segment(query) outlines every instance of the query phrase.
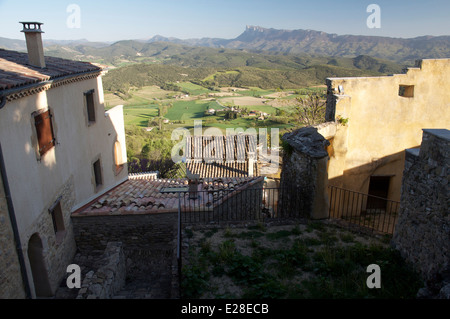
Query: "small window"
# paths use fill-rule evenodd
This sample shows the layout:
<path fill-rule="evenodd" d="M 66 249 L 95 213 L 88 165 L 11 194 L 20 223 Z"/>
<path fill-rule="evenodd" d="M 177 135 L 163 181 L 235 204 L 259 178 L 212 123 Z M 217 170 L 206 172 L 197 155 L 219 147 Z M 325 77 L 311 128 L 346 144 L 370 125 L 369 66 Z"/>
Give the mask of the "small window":
<path fill-rule="evenodd" d="M 96 187 L 98 187 L 102 185 L 102 176 L 100 160 L 99 158 L 98 160 L 94 162 L 93 166 L 95 182 Z"/>
<path fill-rule="evenodd" d="M 53 224 L 54 231 L 56 236 L 56 240 L 57 242 L 61 242 L 64 236 L 65 232 L 65 228 L 63 215 L 60 201 L 57 201 L 49 210 L 51 216 Z"/>
<path fill-rule="evenodd" d="M 414 97 L 414 86 L 412 85 L 400 85 L 399 88 L 399 96 L 406 97 Z"/>
<path fill-rule="evenodd" d="M 53 147 L 55 146 L 55 140 L 52 123 L 52 116 L 49 109 L 47 111 L 34 115 L 34 122 L 37 134 L 38 145 L 39 149 L 39 155 L 42 156 L 47 152 Z"/>
<path fill-rule="evenodd" d="M 95 122 L 95 111 L 94 94 L 94 90 L 90 90 L 90 91 L 84 93 L 85 97 L 87 111 L 87 115 L 89 124 Z"/>

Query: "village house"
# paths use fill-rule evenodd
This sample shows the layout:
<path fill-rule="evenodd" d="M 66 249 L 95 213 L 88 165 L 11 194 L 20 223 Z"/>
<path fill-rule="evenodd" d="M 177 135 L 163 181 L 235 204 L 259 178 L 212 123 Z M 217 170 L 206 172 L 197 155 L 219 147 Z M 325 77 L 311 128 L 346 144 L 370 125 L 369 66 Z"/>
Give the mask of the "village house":
<path fill-rule="evenodd" d="M 450 59 L 424 59 L 417 62 L 415 67 L 407 68 L 403 74 L 377 77 L 327 78 L 327 95 L 326 118 L 327 123 L 317 126 L 318 131 L 331 143 L 328 147 L 329 160 L 327 166 L 329 184 L 346 189 L 398 201 L 400 200 L 401 187 L 405 158 L 405 149 L 418 147 L 421 143 L 423 129 L 448 129 L 450 121 L 450 91 L 443 88 L 448 86 L 450 70 Z"/>
<path fill-rule="evenodd" d="M 403 74 L 375 77 L 327 78 L 327 97 L 325 123 L 310 127 L 304 127 L 283 136 L 283 140 L 289 144 L 292 152 L 285 152 L 281 177 L 281 185 L 291 186 L 297 183 L 302 191 L 298 195 L 306 202 L 309 197 L 311 205 L 305 208 L 306 215 L 316 218 L 342 217 L 359 223 L 371 215 L 373 221 L 392 232 L 395 226 L 399 208 L 406 149 L 417 148 L 421 143 L 423 129 L 448 129 L 450 121 L 450 92 L 445 90 L 450 72 L 450 59 L 424 59 L 417 62 L 415 67 L 406 69 Z"/>
<path fill-rule="evenodd" d="M 99 67 L 89 63 L 44 56 L 41 23 L 35 22 L 23 22 L 23 31 L 26 38 L 28 53 L 0 49 L 0 158 L 1 172 L 0 195 L 0 227 L 2 235 L 0 242 L 0 298 L 36 298 L 53 296 L 75 254 L 76 246 L 71 219 L 71 213 L 127 179 L 126 150 L 122 106 L 114 107 L 105 113 L 102 83 L 103 70 Z"/>

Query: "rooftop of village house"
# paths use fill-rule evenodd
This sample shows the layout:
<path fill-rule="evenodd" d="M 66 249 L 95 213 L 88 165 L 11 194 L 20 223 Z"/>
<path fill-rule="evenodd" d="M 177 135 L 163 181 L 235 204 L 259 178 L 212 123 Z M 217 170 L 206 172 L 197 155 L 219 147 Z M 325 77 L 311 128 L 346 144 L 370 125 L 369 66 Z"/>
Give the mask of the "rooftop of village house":
<path fill-rule="evenodd" d="M 189 184 L 188 178 L 180 179 L 158 179 L 155 174 L 151 177 L 144 173 L 140 179 L 139 173 L 132 176 L 126 181 L 73 213 L 72 216 L 89 216 L 112 215 L 140 214 L 174 212 L 178 211 L 178 195 L 181 199 L 182 209 L 194 208 L 202 210 L 212 208 L 226 199 L 255 184 L 264 180 L 264 177 L 205 178 L 201 178 L 196 182 L 194 187 L 197 192 L 195 199 L 190 199 Z"/>
<path fill-rule="evenodd" d="M 93 72 L 99 72 L 103 68 L 88 62 L 77 61 L 53 57 L 45 56 L 46 67 L 42 68 L 36 67 L 29 64 L 28 53 L 19 52 L 10 50 L 0 49 L 0 93 L 5 90 L 19 88 L 45 81 L 56 80 L 68 76 L 73 76 Z"/>
<path fill-rule="evenodd" d="M 259 172 L 257 161 L 255 156 L 257 152 L 257 145 L 256 136 L 248 134 L 235 134 L 237 135 L 203 136 L 191 136 L 186 139 L 186 168 L 193 174 L 197 174 L 201 178 L 224 177 L 235 177 L 258 176 Z"/>

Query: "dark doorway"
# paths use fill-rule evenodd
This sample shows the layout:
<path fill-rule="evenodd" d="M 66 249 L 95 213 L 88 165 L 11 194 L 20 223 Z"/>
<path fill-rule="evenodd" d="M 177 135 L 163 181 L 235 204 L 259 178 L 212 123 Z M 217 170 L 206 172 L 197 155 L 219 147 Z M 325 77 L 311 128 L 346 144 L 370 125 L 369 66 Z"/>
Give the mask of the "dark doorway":
<path fill-rule="evenodd" d="M 368 190 L 369 196 L 367 202 L 367 209 L 380 209 L 385 210 L 387 202 L 385 199 L 388 197 L 389 187 L 391 176 L 370 176 L 369 192 Z"/>
<path fill-rule="evenodd" d="M 43 253 L 43 247 L 41 239 L 38 234 L 33 234 L 30 239 L 28 243 L 28 256 L 31 268 L 36 297 L 51 297 L 52 293 L 45 264 Z"/>

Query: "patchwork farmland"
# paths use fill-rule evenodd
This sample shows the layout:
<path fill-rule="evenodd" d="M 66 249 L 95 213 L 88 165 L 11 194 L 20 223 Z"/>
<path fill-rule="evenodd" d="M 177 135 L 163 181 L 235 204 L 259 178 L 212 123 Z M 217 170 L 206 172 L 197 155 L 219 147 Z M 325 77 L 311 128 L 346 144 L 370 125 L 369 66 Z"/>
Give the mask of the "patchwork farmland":
<path fill-rule="evenodd" d="M 172 129 L 179 126 L 192 127 L 194 120 L 203 120 L 204 126 L 214 126 L 222 129 L 239 127 L 245 129 L 249 127 L 272 127 L 287 128 L 292 126 L 291 124 L 278 122 L 273 119 L 281 110 L 284 115 L 289 116 L 295 109 L 294 104 L 295 98 L 310 92 L 316 92 L 324 89 L 313 88 L 307 89 L 303 92 L 288 90 L 264 90 L 257 88 L 222 88 L 217 92 L 190 82 L 181 82 L 176 84 L 183 92 L 168 91 L 155 86 L 147 86 L 142 88 L 129 90 L 131 97 L 124 99 L 119 95 L 111 93 L 105 93 L 105 104 L 107 108 L 119 104 L 124 105 L 125 124 L 129 126 L 148 127 L 151 120 L 159 116 L 158 108 L 163 105 L 167 105 L 167 112 L 161 116 L 167 120 L 164 124 L 165 129 Z M 240 108 L 243 114 L 235 118 L 225 118 L 224 111 Z M 209 109 L 214 109 L 215 113 L 207 113 Z"/>

